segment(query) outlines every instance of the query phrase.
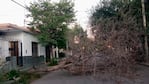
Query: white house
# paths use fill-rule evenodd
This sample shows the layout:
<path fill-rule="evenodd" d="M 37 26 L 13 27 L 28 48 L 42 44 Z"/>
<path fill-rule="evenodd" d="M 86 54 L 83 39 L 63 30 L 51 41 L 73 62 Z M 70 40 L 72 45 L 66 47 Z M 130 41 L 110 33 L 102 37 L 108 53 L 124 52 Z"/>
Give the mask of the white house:
<path fill-rule="evenodd" d="M 26 57 L 33 56 L 31 57 L 42 56 L 46 56 L 46 52 L 47 54 L 48 52 L 42 45 L 38 43 L 38 39 L 36 38 L 34 33 L 30 31 L 30 29 L 25 27 L 21 27 L 14 24 L 6 23 L 4 24 L 0 24 L 0 62 L 5 61 L 6 57 L 16 56 L 17 63 L 19 63 L 20 59 L 18 58 L 22 57 Z"/>

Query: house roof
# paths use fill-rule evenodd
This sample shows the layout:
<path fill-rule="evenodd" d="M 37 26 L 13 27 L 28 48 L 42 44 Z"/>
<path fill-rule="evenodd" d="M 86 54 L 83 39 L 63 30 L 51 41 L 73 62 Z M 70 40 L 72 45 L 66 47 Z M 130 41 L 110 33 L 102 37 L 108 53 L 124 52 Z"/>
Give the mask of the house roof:
<path fill-rule="evenodd" d="M 29 29 L 31 28 L 26 27 L 22 27 L 14 24 L 8 23 L 3 23 L 1 24 L 0 25 L 0 31 L 4 31 L 15 30 L 20 30 L 26 32 L 31 33 L 33 32 Z"/>

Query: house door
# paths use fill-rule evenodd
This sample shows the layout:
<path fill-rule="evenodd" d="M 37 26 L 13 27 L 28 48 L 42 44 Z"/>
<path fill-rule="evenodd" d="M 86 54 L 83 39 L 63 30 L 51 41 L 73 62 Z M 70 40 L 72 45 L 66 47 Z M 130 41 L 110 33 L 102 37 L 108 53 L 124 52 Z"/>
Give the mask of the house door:
<path fill-rule="evenodd" d="M 51 50 L 51 47 L 49 46 L 44 47 L 46 48 L 46 62 L 50 62 L 51 57 L 50 56 L 51 52 L 50 54 Z"/>
<path fill-rule="evenodd" d="M 38 56 L 38 43 L 36 42 L 32 42 L 32 56 Z"/>
<path fill-rule="evenodd" d="M 11 57 L 12 56 L 16 56 L 17 64 L 18 66 L 19 62 L 19 52 L 18 45 L 18 41 L 10 41 L 10 48 L 9 49 Z"/>

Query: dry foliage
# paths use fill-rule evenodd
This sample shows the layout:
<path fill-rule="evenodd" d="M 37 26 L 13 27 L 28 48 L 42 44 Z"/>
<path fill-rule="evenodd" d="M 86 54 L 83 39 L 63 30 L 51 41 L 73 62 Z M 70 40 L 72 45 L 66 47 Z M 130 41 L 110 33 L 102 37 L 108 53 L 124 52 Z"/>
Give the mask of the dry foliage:
<path fill-rule="evenodd" d="M 69 64 L 70 65 L 64 68 L 66 69 L 73 73 L 78 74 L 87 73 L 91 73 L 95 74 L 103 72 L 106 73 L 108 73 L 120 76 L 122 75 L 125 76 L 129 76 L 133 74 L 134 72 L 134 66 L 138 57 L 141 57 L 143 51 L 142 46 L 142 44 L 139 37 L 141 32 L 138 32 L 136 22 L 135 24 L 135 19 L 132 17 L 125 17 L 124 15 L 123 20 L 116 20 L 119 18 L 110 18 L 107 20 L 100 22 L 100 24 L 95 26 L 93 29 L 93 31 L 95 35 L 95 41 L 92 41 L 88 39 L 83 35 L 84 36 L 80 36 L 80 43 L 78 44 L 73 43 L 73 41 L 72 41 L 70 46 L 72 51 L 72 56 L 70 56 L 64 59 L 65 63 L 64 65 L 65 65 Z"/>
<path fill-rule="evenodd" d="M 130 77 L 134 76 L 135 72 L 135 68 L 136 60 L 137 59 L 143 55 L 142 52 L 143 54 L 142 44 L 140 38 L 141 32 L 138 32 L 138 26 L 134 23 L 136 23 L 134 18 L 132 17 L 126 18 L 129 16 L 125 17 L 125 15 L 122 19 L 124 20 L 117 20 L 117 18 L 110 18 L 107 20 L 101 22 L 92 29 L 94 33 L 95 37 L 95 40 L 93 41 L 87 38 L 85 34 L 80 35 L 78 36 L 80 39 L 79 44 L 75 44 L 73 38 L 69 39 L 69 45 L 70 49 L 68 50 L 72 51 L 72 55 L 70 56 L 68 56 L 61 60 L 57 66 L 54 66 L 47 69 L 46 71 L 52 71 L 60 69 L 65 69 L 69 71 L 74 74 L 85 74 L 92 73 L 93 75 L 97 75 L 101 73 L 110 74 L 112 78 L 113 77 L 121 76 Z"/>

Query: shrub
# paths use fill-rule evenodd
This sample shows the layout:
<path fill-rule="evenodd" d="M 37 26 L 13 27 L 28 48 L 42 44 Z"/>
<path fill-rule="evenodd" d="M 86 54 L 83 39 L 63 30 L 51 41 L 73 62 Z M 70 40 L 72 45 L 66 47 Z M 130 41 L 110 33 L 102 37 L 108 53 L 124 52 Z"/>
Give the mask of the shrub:
<path fill-rule="evenodd" d="M 20 72 L 16 70 L 12 70 L 6 74 L 7 79 L 9 80 L 13 80 L 15 78 L 19 77 L 20 73 Z"/>
<path fill-rule="evenodd" d="M 5 83 L 9 82 L 10 79 L 12 81 L 11 84 L 30 84 L 31 81 L 41 77 L 41 75 L 36 73 L 22 72 L 15 70 L 11 70 L 11 71 L 3 75 L 0 75 L 0 84 L 7 84 Z"/>
<path fill-rule="evenodd" d="M 58 63 L 58 59 L 54 58 L 53 58 L 49 61 L 51 62 L 47 65 L 52 66 L 59 64 Z"/>
<path fill-rule="evenodd" d="M 19 80 L 14 82 L 13 84 L 28 84 L 33 80 L 41 77 L 40 76 L 39 74 L 25 72 L 21 72 L 20 79 Z"/>

